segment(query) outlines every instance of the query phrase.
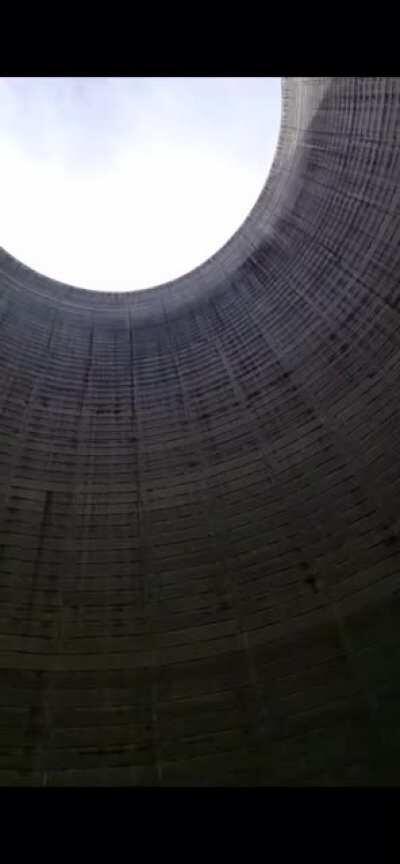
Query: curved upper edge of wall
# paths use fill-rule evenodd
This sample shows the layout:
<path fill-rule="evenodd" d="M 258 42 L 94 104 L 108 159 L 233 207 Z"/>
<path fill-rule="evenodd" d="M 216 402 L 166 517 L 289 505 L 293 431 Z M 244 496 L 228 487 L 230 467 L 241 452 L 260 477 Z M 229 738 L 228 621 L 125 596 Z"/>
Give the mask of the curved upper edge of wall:
<path fill-rule="evenodd" d="M 311 120 L 332 78 L 282 78 L 281 124 L 275 154 L 267 179 L 257 200 L 246 219 L 226 244 L 204 262 L 189 272 L 171 281 L 141 291 L 107 292 L 86 289 L 63 283 L 41 274 L 24 264 L 0 247 L 0 279 L 6 280 L 17 290 L 29 293 L 52 305 L 72 307 L 91 312 L 133 310 L 154 313 L 163 308 L 166 300 L 175 308 L 181 308 L 197 299 L 203 298 L 237 270 L 252 254 L 259 244 L 273 229 L 283 198 L 290 194 L 290 180 L 294 170 L 294 156 L 299 135 Z"/>

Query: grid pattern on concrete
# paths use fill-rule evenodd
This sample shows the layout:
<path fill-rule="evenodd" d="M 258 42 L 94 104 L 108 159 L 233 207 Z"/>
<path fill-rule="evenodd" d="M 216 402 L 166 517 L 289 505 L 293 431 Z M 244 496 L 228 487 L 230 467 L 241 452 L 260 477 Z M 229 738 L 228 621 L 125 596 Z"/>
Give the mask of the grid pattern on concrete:
<path fill-rule="evenodd" d="M 102 294 L 64 286 L 31 271 L 2 250 L 0 266 L 0 784 L 40 785 L 386 784 L 400 782 L 399 603 L 400 524 L 399 401 L 400 365 L 399 290 L 400 256 L 400 78 L 299 78 L 283 80 L 283 125 L 272 170 L 256 206 L 240 230 L 210 261 L 175 282 L 137 294 Z"/>

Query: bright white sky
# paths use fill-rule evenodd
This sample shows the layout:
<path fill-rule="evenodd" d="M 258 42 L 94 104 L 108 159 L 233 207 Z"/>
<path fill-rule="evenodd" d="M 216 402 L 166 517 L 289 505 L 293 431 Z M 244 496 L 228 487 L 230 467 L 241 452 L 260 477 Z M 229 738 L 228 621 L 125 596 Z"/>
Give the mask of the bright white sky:
<path fill-rule="evenodd" d="M 237 230 L 257 200 L 267 177 L 279 135 L 281 102 L 280 78 L 27 78 L 0 78 L 0 245 L 28 266 L 53 278 L 84 288 L 119 291 L 144 289 L 185 274 L 216 252 Z"/>

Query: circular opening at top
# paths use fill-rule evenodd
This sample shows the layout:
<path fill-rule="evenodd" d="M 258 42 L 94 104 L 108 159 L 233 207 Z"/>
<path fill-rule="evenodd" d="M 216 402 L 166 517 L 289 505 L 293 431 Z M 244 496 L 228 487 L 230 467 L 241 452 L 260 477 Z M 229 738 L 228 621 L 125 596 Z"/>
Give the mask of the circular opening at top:
<path fill-rule="evenodd" d="M 0 245 L 27 266 L 58 281 L 85 288 L 106 291 L 129 291 L 152 287 L 182 276 L 215 254 L 237 230 L 252 209 L 266 181 L 278 139 L 281 108 L 280 78 L 152 78 L 0 78 Z"/>

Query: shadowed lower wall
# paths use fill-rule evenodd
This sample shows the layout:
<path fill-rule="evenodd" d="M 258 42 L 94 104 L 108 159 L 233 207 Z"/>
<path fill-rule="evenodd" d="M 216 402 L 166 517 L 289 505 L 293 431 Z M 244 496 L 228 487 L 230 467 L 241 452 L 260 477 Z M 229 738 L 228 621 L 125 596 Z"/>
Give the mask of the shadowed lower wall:
<path fill-rule="evenodd" d="M 0 784 L 42 785 L 388 784 L 400 782 L 400 578 L 400 464 L 399 460 L 400 380 L 400 78 L 294 78 L 284 80 L 282 127 L 274 164 L 257 204 L 238 233 L 205 264 L 177 281 L 144 292 L 121 294 L 91 292 L 52 282 L 0 250 Z"/>

